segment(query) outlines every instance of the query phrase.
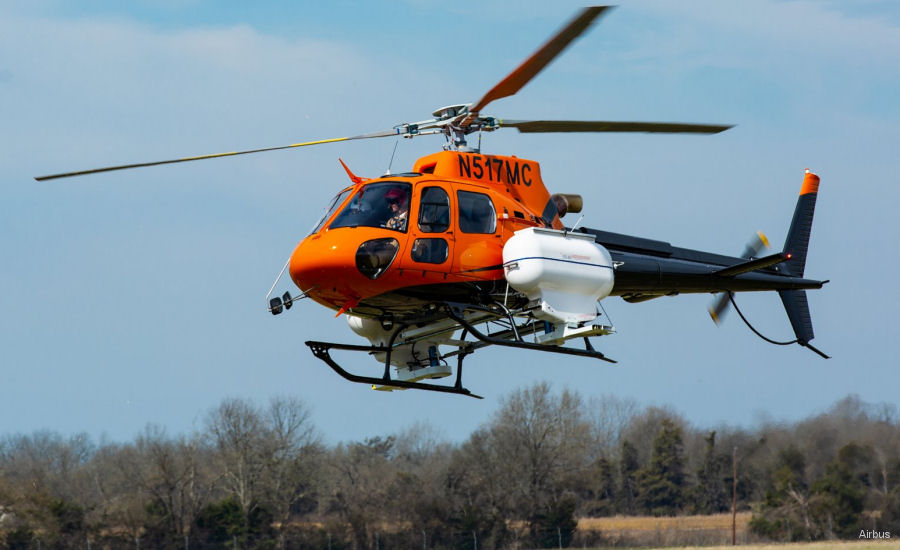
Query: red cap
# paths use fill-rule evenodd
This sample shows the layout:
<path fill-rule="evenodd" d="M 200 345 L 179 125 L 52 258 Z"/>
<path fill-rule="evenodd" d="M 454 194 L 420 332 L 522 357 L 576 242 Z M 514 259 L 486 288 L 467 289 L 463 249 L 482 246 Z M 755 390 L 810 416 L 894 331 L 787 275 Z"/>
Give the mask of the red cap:
<path fill-rule="evenodd" d="M 398 188 L 393 188 L 385 193 L 384 198 L 387 199 L 403 200 L 406 198 L 406 194 L 402 190 Z"/>

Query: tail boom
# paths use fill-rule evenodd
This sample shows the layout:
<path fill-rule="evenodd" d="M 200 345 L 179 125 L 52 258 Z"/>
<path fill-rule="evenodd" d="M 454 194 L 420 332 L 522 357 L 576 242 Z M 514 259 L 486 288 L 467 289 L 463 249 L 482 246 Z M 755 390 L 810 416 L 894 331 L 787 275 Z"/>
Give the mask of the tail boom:
<path fill-rule="evenodd" d="M 725 293 L 710 312 L 714 320 L 720 317 L 733 293 L 755 291 L 778 291 L 796 336 L 796 343 L 809 348 L 823 357 L 827 356 L 809 344 L 814 334 L 805 290 L 821 288 L 827 281 L 808 279 L 804 277 L 808 249 L 820 178 L 807 170 L 782 252 L 756 259 L 755 252 L 740 258 L 675 247 L 669 243 L 585 228 L 578 231 L 593 234 L 596 242 L 602 245 L 610 252 L 615 268 L 615 281 L 611 294 L 620 296 L 628 302 L 637 302 L 684 293 Z"/>

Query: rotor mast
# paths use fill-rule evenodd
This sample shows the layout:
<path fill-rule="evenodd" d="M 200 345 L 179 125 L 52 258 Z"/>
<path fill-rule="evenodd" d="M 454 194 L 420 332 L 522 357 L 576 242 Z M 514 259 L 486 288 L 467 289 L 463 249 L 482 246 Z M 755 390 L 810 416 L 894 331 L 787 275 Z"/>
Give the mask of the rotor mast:
<path fill-rule="evenodd" d="M 440 124 L 441 132 L 445 137 L 446 142 L 442 149 L 476 153 L 480 152 L 478 147 L 468 147 L 465 136 L 471 133 L 483 131 L 492 131 L 498 128 L 497 121 L 492 117 L 477 117 L 467 125 L 462 124 L 470 114 L 470 109 L 473 104 L 469 103 L 442 107 L 434 111 L 435 123 Z"/>

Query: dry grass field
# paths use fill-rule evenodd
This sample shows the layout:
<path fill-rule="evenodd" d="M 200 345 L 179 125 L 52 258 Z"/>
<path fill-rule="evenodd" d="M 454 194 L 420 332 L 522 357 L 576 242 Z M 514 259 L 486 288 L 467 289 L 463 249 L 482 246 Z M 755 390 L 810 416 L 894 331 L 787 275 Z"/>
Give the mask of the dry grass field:
<path fill-rule="evenodd" d="M 730 514 L 716 514 L 718 515 L 667 517 L 632 517 L 582 518 L 578 523 L 576 539 L 589 544 L 589 541 L 602 540 L 603 544 L 615 546 L 646 546 L 650 547 L 699 545 L 706 546 L 731 543 L 732 518 Z M 738 513 L 736 520 L 737 542 L 748 543 L 748 524 L 752 515 L 748 512 Z"/>
<path fill-rule="evenodd" d="M 832 541 L 809 543 L 774 544 L 756 544 L 742 545 L 738 548 L 744 550 L 895 550 L 900 549 L 900 539 L 892 539 L 889 540 Z M 727 546 L 681 547 L 680 550 L 732 550 L 737 548 L 728 544 Z"/>
<path fill-rule="evenodd" d="M 673 517 L 629 517 L 583 518 L 579 520 L 575 539 L 572 543 L 572 547 L 619 546 L 623 547 L 700 549 L 705 550 L 718 550 L 735 549 L 731 544 L 732 514 Z M 825 542 L 784 544 L 757 543 L 747 529 L 752 513 L 744 512 L 736 515 L 736 539 L 740 549 L 768 550 L 900 550 L 900 534 L 889 540 L 832 541 Z"/>
<path fill-rule="evenodd" d="M 628 517 L 620 516 L 600 518 L 580 518 L 578 524 L 578 529 L 583 530 L 607 532 L 624 531 L 632 531 L 636 532 L 676 530 L 682 531 L 703 530 L 726 530 L 730 533 L 732 521 L 731 514 L 718 514 L 714 515 L 669 517 Z M 745 532 L 751 516 L 750 512 L 737 513 L 736 524 L 738 534 Z"/>

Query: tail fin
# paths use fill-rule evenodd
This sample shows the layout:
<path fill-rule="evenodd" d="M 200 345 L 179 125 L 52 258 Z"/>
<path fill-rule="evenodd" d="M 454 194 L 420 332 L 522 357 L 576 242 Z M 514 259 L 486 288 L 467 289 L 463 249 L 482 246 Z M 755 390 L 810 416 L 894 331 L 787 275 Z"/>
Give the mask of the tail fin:
<path fill-rule="evenodd" d="M 804 179 L 793 217 L 784 246 L 783 251 L 789 258 L 783 265 L 789 275 L 800 277 L 804 275 L 805 266 L 819 183 L 819 177 L 807 170 Z"/>
<path fill-rule="evenodd" d="M 805 290 L 782 290 L 778 291 L 795 334 L 797 343 L 802 346 L 806 347 L 813 351 L 825 359 L 831 358 L 808 342 L 814 338 L 814 333 Z"/>
<path fill-rule="evenodd" d="M 789 231 L 784 246 L 783 253 L 790 258 L 782 264 L 790 276 L 803 277 L 818 189 L 819 177 L 807 170 L 804 179 Z M 830 357 L 808 343 L 814 338 L 812 322 L 805 290 L 780 290 L 779 294 L 797 339 L 797 343 L 810 349 L 826 359 Z"/>

